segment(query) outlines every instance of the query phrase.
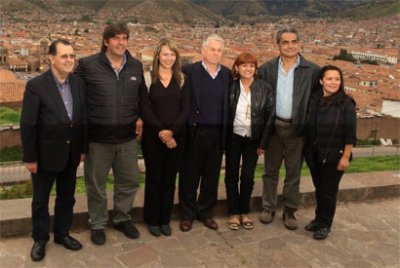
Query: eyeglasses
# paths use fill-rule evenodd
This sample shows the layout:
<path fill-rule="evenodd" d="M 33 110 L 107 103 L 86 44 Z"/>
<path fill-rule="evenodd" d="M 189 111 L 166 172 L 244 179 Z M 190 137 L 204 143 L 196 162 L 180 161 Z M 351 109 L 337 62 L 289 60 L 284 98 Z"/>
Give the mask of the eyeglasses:
<path fill-rule="evenodd" d="M 76 55 L 74 54 L 64 54 L 60 56 L 61 58 L 61 59 L 65 60 L 69 58 L 74 60 L 76 57 Z"/>

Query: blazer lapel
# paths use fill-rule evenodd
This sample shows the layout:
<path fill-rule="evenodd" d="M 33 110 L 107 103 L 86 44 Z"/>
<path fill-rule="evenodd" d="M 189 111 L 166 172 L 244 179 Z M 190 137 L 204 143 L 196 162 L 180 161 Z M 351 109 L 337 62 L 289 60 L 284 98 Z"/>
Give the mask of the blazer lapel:
<path fill-rule="evenodd" d="M 60 93 L 53 76 L 50 70 L 48 71 L 47 80 L 47 86 L 50 98 L 53 100 L 54 100 L 54 104 L 56 105 L 56 110 L 60 111 L 62 115 L 63 119 L 69 120 L 69 118 L 64 104 Z"/>

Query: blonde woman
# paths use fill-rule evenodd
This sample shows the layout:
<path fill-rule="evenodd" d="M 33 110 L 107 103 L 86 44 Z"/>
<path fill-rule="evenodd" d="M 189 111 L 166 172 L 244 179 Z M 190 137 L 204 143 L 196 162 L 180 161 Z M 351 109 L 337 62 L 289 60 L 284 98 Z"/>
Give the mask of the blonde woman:
<path fill-rule="evenodd" d="M 140 93 L 140 97 L 141 117 L 144 123 L 142 142 L 142 149 L 146 166 L 145 187 L 144 220 L 148 225 L 148 229 L 153 236 L 167 235 L 171 235 L 170 218 L 173 205 L 175 188 L 175 180 L 182 156 L 185 140 L 185 125 L 189 112 L 189 98 L 188 91 L 185 86 L 185 79 L 181 69 L 180 57 L 176 43 L 169 39 L 162 39 L 157 45 L 155 49 L 151 74 L 151 83 L 147 91 L 143 90 Z"/>

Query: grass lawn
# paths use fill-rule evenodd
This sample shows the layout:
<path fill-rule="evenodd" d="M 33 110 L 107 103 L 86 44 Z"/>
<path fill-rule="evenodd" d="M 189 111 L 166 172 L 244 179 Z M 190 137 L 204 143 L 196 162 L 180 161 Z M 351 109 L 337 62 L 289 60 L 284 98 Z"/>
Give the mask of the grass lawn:
<path fill-rule="evenodd" d="M 400 170 L 400 156 L 383 156 L 381 157 L 377 157 L 357 158 L 352 161 L 349 168 L 346 173 L 370 172 L 375 171 L 396 170 Z M 6 199 L 27 198 L 32 196 L 32 186 L 30 181 L 28 182 L 11 186 L 0 186 L 0 200 Z M 81 177 L 77 179 L 76 189 L 76 193 L 85 193 L 85 186 L 84 179 Z M 255 173 L 255 180 L 261 180 L 263 172 L 263 165 L 257 165 Z M 113 191 L 113 178 L 109 176 L 106 187 L 107 191 Z M 310 176 L 310 173 L 305 163 L 301 171 L 301 177 Z M 144 181 L 145 173 L 140 173 L 140 187 L 144 187 Z M 285 172 L 283 166 L 280 171 L 280 177 L 283 178 Z M 224 170 L 221 170 L 220 180 L 224 181 Z M 51 194 L 55 195 L 55 186 Z"/>

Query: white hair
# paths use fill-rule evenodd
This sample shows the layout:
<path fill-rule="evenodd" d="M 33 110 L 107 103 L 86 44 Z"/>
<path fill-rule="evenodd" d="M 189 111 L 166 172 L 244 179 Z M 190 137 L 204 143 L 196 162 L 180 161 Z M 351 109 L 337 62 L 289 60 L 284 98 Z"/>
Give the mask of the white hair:
<path fill-rule="evenodd" d="M 203 40 L 202 47 L 206 47 L 209 43 L 211 40 L 219 42 L 221 42 L 224 47 L 225 42 L 223 38 L 220 35 L 216 34 L 212 34 L 210 35 L 206 38 Z"/>

